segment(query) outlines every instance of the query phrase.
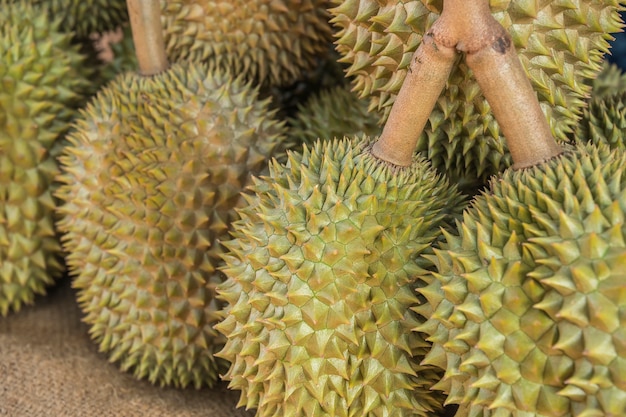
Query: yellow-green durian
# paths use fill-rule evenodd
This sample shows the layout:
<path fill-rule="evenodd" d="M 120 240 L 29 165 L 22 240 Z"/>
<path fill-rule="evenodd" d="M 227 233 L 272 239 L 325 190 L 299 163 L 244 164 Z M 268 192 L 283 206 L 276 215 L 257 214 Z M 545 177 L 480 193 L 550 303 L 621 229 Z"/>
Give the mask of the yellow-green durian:
<path fill-rule="evenodd" d="M 317 63 L 317 57 L 327 53 L 329 43 L 333 40 L 327 9 L 330 5 L 330 0 L 160 0 L 162 7 L 162 20 L 168 57 L 173 61 L 184 59 L 209 61 L 236 74 L 244 74 L 246 78 L 262 85 L 289 85 L 297 80 Z"/>
<path fill-rule="evenodd" d="M 598 146 L 587 144 L 535 167 L 519 171 L 508 171 L 490 183 L 490 189 L 474 199 L 458 226 L 458 235 L 447 235 L 447 242 L 432 259 L 436 265 L 436 272 L 424 278 L 430 283 L 419 290 L 428 301 L 416 311 L 429 319 L 416 330 L 426 333 L 433 345 L 424 362 L 445 369 L 445 376 L 435 387 L 447 393 L 449 404 L 460 404 L 456 417 L 558 417 L 625 416 L 626 411 L 626 153 L 622 150 L 612 150 L 605 144 Z"/>
<path fill-rule="evenodd" d="M 459 193 L 432 169 L 424 159 L 417 156 L 410 167 L 400 168 L 375 159 L 369 151 L 371 139 L 354 137 L 315 142 L 311 148 L 304 146 L 302 153 L 292 151 L 286 164 L 271 163 L 269 176 L 255 179 L 246 206 L 238 211 L 242 218 L 233 224 L 232 240 L 225 243 L 228 248 L 223 269 L 228 278 L 217 290 L 227 305 L 224 311 L 225 320 L 215 327 L 227 337 L 227 343 L 219 355 L 232 363 L 224 377 L 233 389 L 242 390 L 239 405 L 257 409 L 257 417 L 300 416 L 374 417 L 435 416 L 444 398 L 430 387 L 442 377 L 429 366 L 419 365 L 429 345 L 411 329 L 419 324 L 418 316 L 408 308 L 417 303 L 415 279 L 422 269 L 416 259 L 441 233 L 439 228 L 446 220 L 449 207 L 458 207 Z"/>
<path fill-rule="evenodd" d="M 101 33 L 115 29 L 124 23 L 128 21 L 128 14 L 126 0 L 29 0 L 31 3 L 45 5 L 49 8 L 49 12 L 53 17 L 62 19 L 60 29 L 66 32 L 72 32 L 78 39 L 88 39 L 90 35 L 97 33 Z"/>
<path fill-rule="evenodd" d="M 210 70 L 203 64 L 176 64 L 166 71 L 147 78 L 131 72 L 123 74 L 107 85 L 83 111 L 68 139 L 71 143 L 62 156 L 61 186 L 57 194 L 61 200 L 59 228 L 65 233 L 63 241 L 79 302 L 92 336 L 109 358 L 136 376 L 160 385 L 195 386 L 211 385 L 217 380 L 221 361 L 212 356 L 224 341 L 212 327 L 219 319 L 220 304 L 215 297 L 215 286 L 223 279 L 217 268 L 222 250 L 219 240 L 225 238 L 241 192 L 249 181 L 250 174 L 261 170 L 283 138 L 284 124 L 275 121 L 266 101 L 257 100 L 257 90 L 224 72 Z"/>
<path fill-rule="evenodd" d="M 374 112 L 368 111 L 368 101 L 359 98 L 357 94 L 350 90 L 349 85 L 343 84 L 320 92 L 312 96 L 304 103 L 299 103 L 296 115 L 288 120 L 290 141 L 296 146 L 303 144 L 312 145 L 318 139 L 331 139 L 336 137 L 340 138 L 344 136 L 379 136 L 383 128 L 378 124 L 379 116 Z"/>
<path fill-rule="evenodd" d="M 579 117 L 591 86 L 584 82 L 598 74 L 603 55 L 609 48 L 610 33 L 619 31 L 623 26 L 618 13 L 626 2 L 617 0 L 578 0 L 574 1 L 532 0 L 490 0 L 493 16 L 508 30 L 556 138 L 564 141 Z M 370 97 L 372 110 L 383 111 L 385 120 L 406 75 L 412 55 L 419 45 L 423 35 L 438 17 L 442 9 L 442 0 L 333 0 L 333 22 L 337 28 L 337 49 L 343 56 L 342 61 L 350 65 L 347 74 L 354 77 L 354 87 L 362 97 Z M 458 183 L 482 182 L 511 164 L 511 159 L 497 123 L 472 74 L 463 62 L 459 60 L 416 146 L 436 167 Z"/>
<path fill-rule="evenodd" d="M 582 117 L 575 127 L 573 136 L 576 142 L 583 143 L 589 142 L 598 143 L 606 143 L 613 147 L 624 148 L 626 136 L 626 76 L 617 65 L 605 63 L 601 73 L 592 82 L 592 88 L 591 95 L 587 102 L 587 106 L 583 110 Z"/>
<path fill-rule="evenodd" d="M 0 1 L 0 265 L 0 316 L 32 302 L 35 294 L 44 294 L 46 286 L 62 275 L 64 270 L 61 247 L 54 225 L 53 179 L 59 169 L 54 154 L 76 111 L 75 107 L 81 103 L 89 84 L 80 68 L 85 58 L 71 44 L 71 36 L 59 31 L 59 19 L 51 20 L 45 10 L 25 2 L 12 2 Z"/>

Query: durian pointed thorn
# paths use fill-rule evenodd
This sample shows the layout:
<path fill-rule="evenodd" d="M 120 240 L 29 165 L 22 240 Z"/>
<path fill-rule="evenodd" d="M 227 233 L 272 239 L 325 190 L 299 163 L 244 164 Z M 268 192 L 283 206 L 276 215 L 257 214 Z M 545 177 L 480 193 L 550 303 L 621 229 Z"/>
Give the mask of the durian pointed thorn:
<path fill-rule="evenodd" d="M 169 66 L 165 50 L 165 46 L 161 21 L 160 2 L 155 0 L 127 0 L 127 4 L 129 15 L 133 39 L 139 67 L 140 74 L 144 76 L 149 76 L 157 74 L 167 70 Z"/>
<path fill-rule="evenodd" d="M 372 154 L 378 158 L 398 166 L 411 166 L 417 142 L 440 95 L 448 79 L 456 58 L 456 51 L 452 48 L 446 47 L 438 43 L 437 38 L 439 27 L 436 21 L 432 28 L 425 36 L 412 58 L 408 73 L 394 103 L 380 138 L 372 147 Z"/>

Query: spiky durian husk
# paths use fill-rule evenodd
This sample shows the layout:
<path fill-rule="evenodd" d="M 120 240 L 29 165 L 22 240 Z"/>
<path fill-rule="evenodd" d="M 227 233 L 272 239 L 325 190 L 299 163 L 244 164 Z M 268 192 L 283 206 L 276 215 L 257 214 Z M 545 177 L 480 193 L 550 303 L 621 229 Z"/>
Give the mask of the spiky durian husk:
<path fill-rule="evenodd" d="M 229 339 L 219 355 L 232 363 L 225 379 L 230 380 L 230 388 L 241 390 L 240 405 L 257 409 L 257 416 L 383 416 L 434 415 L 432 411 L 441 407 L 442 397 L 429 389 L 440 377 L 431 367 L 419 365 L 428 346 L 418 334 L 409 330 L 419 322 L 409 307 L 418 301 L 414 292 L 414 278 L 421 270 L 415 259 L 439 235 L 445 207 L 458 206 L 459 194 L 422 159 L 418 157 L 410 168 L 394 168 L 372 157 L 368 150 L 370 139 L 345 138 L 318 142 L 311 149 L 304 147 L 303 154 L 292 152 L 286 165 L 272 163 L 269 177 L 254 180 L 246 207 L 240 210 L 241 219 L 234 224 L 233 240 L 227 243 L 224 271 L 229 278 L 217 290 L 226 303 L 225 320 L 215 327 Z"/>
<path fill-rule="evenodd" d="M 588 108 L 584 110 L 582 118 L 574 130 L 574 137 L 576 141 L 581 143 L 592 142 L 597 144 L 602 143 L 608 144 L 613 148 L 620 148 L 624 149 L 626 145 L 626 89 L 620 93 L 612 95 L 607 94 L 603 94 L 599 96 L 592 96 L 588 104 Z"/>
<path fill-rule="evenodd" d="M 376 113 L 368 111 L 368 102 L 359 98 L 357 94 L 351 91 L 349 86 L 344 84 L 333 88 L 324 90 L 310 98 L 304 103 L 299 104 L 296 116 L 288 120 L 289 128 L 289 140 L 295 147 L 304 144 L 311 146 L 318 139 L 324 140 L 356 135 L 377 136 L 381 133 L 382 128 L 378 124 L 379 117 Z"/>
<path fill-rule="evenodd" d="M 301 78 L 303 74 L 317 63 L 317 57 L 326 53 L 332 36 L 327 9 L 331 0 L 160 0 L 162 7 L 162 19 L 167 52 L 172 62 L 184 59 L 210 61 L 237 74 L 245 74 L 246 78 L 264 85 L 289 85 Z"/>
<path fill-rule="evenodd" d="M 592 91 L 591 92 L 591 97 L 600 98 L 607 96 L 611 96 L 623 93 L 626 93 L 626 74 L 617 65 L 612 64 L 605 60 L 603 63 L 602 70 L 597 77 L 591 80 Z"/>
<path fill-rule="evenodd" d="M 12 310 L 19 310 L 23 304 L 31 304 L 35 294 L 44 294 L 46 286 L 62 275 L 64 270 L 60 244 L 54 226 L 54 200 L 52 196 L 53 180 L 58 170 L 53 151 L 60 137 L 69 127 L 70 120 L 75 113 L 74 107 L 81 101 L 88 82 L 79 69 L 84 59 L 71 44 L 70 36 L 59 31 L 59 20 L 49 20 L 45 10 L 23 2 L 9 3 L 1 0 L 0 5 L 0 126 L 0 317 Z"/>
<path fill-rule="evenodd" d="M 581 119 L 574 128 L 573 138 L 579 143 L 606 143 L 615 148 L 621 148 L 625 147 L 626 117 L 626 76 L 619 67 L 605 61 L 601 73 L 591 82 L 592 88 L 591 95 L 583 112 Z"/>
<path fill-rule="evenodd" d="M 75 36 L 81 39 L 88 39 L 91 34 L 105 32 L 116 28 L 129 20 L 126 2 L 125 0 L 28 0 L 36 4 L 44 4 L 49 8 L 51 15 L 56 18 L 60 18 L 62 22 L 61 29 L 66 32 L 73 32 Z"/>
<path fill-rule="evenodd" d="M 445 369 L 445 377 L 435 387 L 449 393 L 447 402 L 461 405 L 456 416 L 511 417 L 557 417 L 626 416 L 626 308 L 626 214 L 626 154 L 620 150 L 613 151 L 606 145 L 588 145 L 536 167 L 516 172 L 508 171 L 499 179 L 492 180 L 490 190 L 474 200 L 458 227 L 460 236 L 448 235 L 446 247 L 436 251 L 437 272 L 425 278 L 431 283 L 419 290 L 429 301 L 416 310 L 430 319 L 417 329 L 428 334 L 433 345 L 424 362 Z"/>
<path fill-rule="evenodd" d="M 220 304 L 214 297 L 215 285 L 223 279 L 215 269 L 222 251 L 218 240 L 225 236 L 241 191 L 248 182 L 249 173 L 259 171 L 282 139 L 283 124 L 274 121 L 267 101 L 256 101 L 257 92 L 239 79 L 232 79 L 225 73 L 211 72 L 203 65 L 175 65 L 166 72 L 148 78 L 130 72 L 120 76 L 102 90 L 83 112 L 69 138 L 70 143 L 61 159 L 63 171 L 58 195 L 65 203 L 58 209 L 63 217 L 59 224 L 68 253 L 67 262 L 75 278 L 73 285 L 78 289 L 78 299 L 92 336 L 113 361 L 118 361 L 123 369 L 162 385 L 211 385 L 217 380 L 220 363 L 213 355 L 224 341 L 212 327 L 219 319 Z"/>
<path fill-rule="evenodd" d="M 593 78 L 600 70 L 600 62 L 609 45 L 610 32 L 616 32 L 623 26 L 619 19 L 618 11 L 626 2 L 615 0 L 542 1 L 530 0 L 515 0 L 511 1 L 491 0 L 491 6 L 494 16 L 510 33 L 523 65 L 528 73 L 554 135 L 561 140 L 566 140 L 580 114 L 590 87 L 584 81 Z M 333 0 L 334 8 L 329 10 L 335 16 L 332 21 L 340 29 L 337 34 L 337 49 L 344 57 L 341 61 L 350 64 L 347 74 L 355 77 L 355 88 L 363 97 L 371 97 L 371 108 L 383 112 L 386 118 L 406 75 L 412 54 L 420 44 L 423 35 L 437 18 L 441 10 L 441 0 Z M 418 142 L 418 150 L 431 160 L 434 167 L 447 174 L 455 183 L 470 184 L 478 179 L 480 183 L 511 164 L 511 159 L 489 106 L 466 65 L 460 62 L 453 71 L 447 86 L 439 99 L 426 127 Z"/>

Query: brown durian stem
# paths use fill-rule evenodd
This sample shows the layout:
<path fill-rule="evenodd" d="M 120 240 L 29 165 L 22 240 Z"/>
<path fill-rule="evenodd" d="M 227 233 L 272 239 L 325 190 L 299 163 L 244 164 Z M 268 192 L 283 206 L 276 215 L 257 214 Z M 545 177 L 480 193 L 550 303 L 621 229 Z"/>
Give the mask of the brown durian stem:
<path fill-rule="evenodd" d="M 489 0 L 444 0 L 442 14 L 427 34 L 414 56 L 410 69 L 393 106 L 388 120 L 379 139 L 374 145 L 372 153 L 380 159 L 402 166 L 410 166 L 417 141 L 438 98 L 448 78 L 457 52 L 465 52 L 467 64 L 473 72 L 505 136 L 516 169 L 536 165 L 563 152 L 552 135 L 547 121 L 541 109 L 535 93 L 516 53 L 509 34 L 491 15 Z"/>
<path fill-rule="evenodd" d="M 430 31 L 426 34 L 417 50 L 414 54 L 406 77 L 393 105 L 380 137 L 372 147 L 372 154 L 378 158 L 399 166 L 407 166 L 411 165 L 417 141 L 448 79 L 457 55 L 455 50 L 439 43 L 437 39 L 438 27 L 436 22 Z"/>
<path fill-rule="evenodd" d="M 161 22 L 160 9 L 160 2 L 156 0 L 127 0 L 127 4 L 129 15 L 134 45 L 138 61 L 140 74 L 144 76 L 149 76 L 157 74 L 167 70 L 169 66 L 165 51 L 165 47 Z"/>

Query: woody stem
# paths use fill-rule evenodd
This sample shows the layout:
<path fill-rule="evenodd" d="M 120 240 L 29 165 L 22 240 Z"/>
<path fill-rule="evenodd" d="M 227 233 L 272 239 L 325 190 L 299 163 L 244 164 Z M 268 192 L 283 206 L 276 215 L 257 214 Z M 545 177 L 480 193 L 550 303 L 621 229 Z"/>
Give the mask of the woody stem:
<path fill-rule="evenodd" d="M 140 74 L 144 76 L 149 76 L 157 74 L 166 70 L 169 66 L 166 55 L 161 22 L 160 9 L 160 2 L 153 0 L 127 0 L 127 4 L 135 49 L 138 61 Z"/>

